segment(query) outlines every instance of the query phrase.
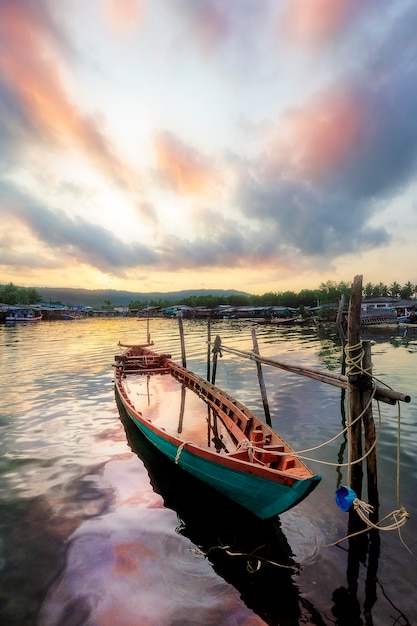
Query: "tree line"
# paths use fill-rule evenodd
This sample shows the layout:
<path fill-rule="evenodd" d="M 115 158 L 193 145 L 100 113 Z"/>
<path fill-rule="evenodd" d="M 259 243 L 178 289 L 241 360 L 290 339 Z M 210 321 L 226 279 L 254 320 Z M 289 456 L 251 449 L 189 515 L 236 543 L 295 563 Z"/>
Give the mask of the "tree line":
<path fill-rule="evenodd" d="M 194 296 L 177 300 L 162 299 L 145 301 L 130 301 L 129 307 L 135 309 L 143 309 L 149 307 L 159 307 L 166 308 L 170 306 L 183 304 L 193 307 L 214 308 L 219 305 L 229 305 L 234 307 L 247 306 L 260 306 L 264 307 L 275 306 L 285 306 L 293 308 L 319 306 L 332 303 L 338 303 L 343 296 L 348 303 L 350 297 L 351 285 L 345 282 L 327 281 L 314 290 L 304 289 L 299 292 L 288 291 L 280 292 L 268 292 L 262 295 L 231 295 L 226 297 L 210 295 Z M 363 298 L 391 297 L 409 299 L 416 297 L 417 287 L 409 281 L 404 285 L 394 282 L 388 286 L 382 283 L 375 284 L 367 283 L 363 289 Z"/>
<path fill-rule="evenodd" d="M 33 305 L 42 301 L 42 297 L 38 290 L 33 288 L 18 287 L 11 282 L 6 285 L 0 285 L 0 303 L 8 304 L 12 306 L 23 305 Z"/>
<path fill-rule="evenodd" d="M 174 300 L 166 298 L 145 300 L 132 300 L 129 304 L 129 308 L 141 310 L 150 307 L 167 307 L 181 304 L 193 307 L 214 308 L 219 305 L 227 305 L 235 307 L 246 306 L 287 306 L 292 308 L 309 307 L 339 302 L 343 296 L 346 302 L 349 302 L 351 286 L 345 282 L 329 281 L 322 283 L 316 290 L 304 289 L 298 292 L 291 291 L 275 292 L 268 292 L 262 295 L 247 295 L 241 294 L 226 296 L 210 295 L 192 296 L 178 300 Z M 390 286 L 381 282 L 377 284 L 367 283 L 363 289 L 363 298 L 392 297 L 404 299 L 410 299 L 416 296 L 417 286 L 408 281 L 404 286 L 395 281 Z M 37 289 L 20 287 L 10 283 L 6 285 L 0 285 L 0 302 L 9 305 L 33 305 L 42 301 L 42 295 Z M 114 307 L 110 301 L 106 299 L 105 304 L 106 308 Z M 67 302 L 65 306 L 71 306 Z"/>

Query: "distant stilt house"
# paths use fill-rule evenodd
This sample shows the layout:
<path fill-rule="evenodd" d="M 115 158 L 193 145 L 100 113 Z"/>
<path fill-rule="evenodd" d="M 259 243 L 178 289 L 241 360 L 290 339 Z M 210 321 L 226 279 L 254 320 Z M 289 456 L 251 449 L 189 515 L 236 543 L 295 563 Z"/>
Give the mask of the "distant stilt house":
<path fill-rule="evenodd" d="M 193 317 L 194 308 L 186 305 L 175 305 L 164 309 L 164 317 L 178 317 L 180 316 L 185 317 Z"/>
<path fill-rule="evenodd" d="M 127 317 L 129 313 L 129 307 L 124 305 L 115 305 L 113 309 L 115 313 L 120 315 L 124 317 Z"/>
<path fill-rule="evenodd" d="M 379 319 L 383 322 L 405 322 L 414 323 L 416 318 L 416 311 L 417 301 L 412 299 L 402 299 L 387 296 L 385 297 L 362 299 L 362 310 L 361 319 L 362 323 L 376 323 L 370 320 L 375 320 Z"/>

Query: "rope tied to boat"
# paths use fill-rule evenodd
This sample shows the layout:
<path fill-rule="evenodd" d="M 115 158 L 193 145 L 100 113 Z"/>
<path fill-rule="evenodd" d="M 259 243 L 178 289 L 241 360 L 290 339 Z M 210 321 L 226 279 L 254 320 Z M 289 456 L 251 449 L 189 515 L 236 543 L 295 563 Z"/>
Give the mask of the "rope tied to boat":
<path fill-rule="evenodd" d="M 236 452 L 245 451 L 247 451 L 250 462 L 253 462 L 254 458 L 254 454 L 253 445 L 248 439 L 244 439 L 240 441 L 236 447 Z"/>
<path fill-rule="evenodd" d="M 182 452 L 185 448 L 186 445 L 189 444 L 194 446 L 198 445 L 195 442 L 191 441 L 184 441 L 177 449 L 176 455 L 175 458 L 175 464 L 179 464 L 179 460 Z"/>
<path fill-rule="evenodd" d="M 265 448 L 256 446 L 253 442 L 247 439 L 242 439 L 244 440 L 240 441 L 236 447 L 236 452 L 247 451 L 249 460 L 252 464 L 255 460 L 258 464 L 268 465 L 262 461 L 257 457 L 255 457 L 255 453 L 261 453 L 265 452 Z M 283 456 L 284 454 L 278 452 L 277 455 Z M 259 443 L 265 443 L 266 439 L 262 442 L 256 442 Z"/>
<path fill-rule="evenodd" d="M 178 448 L 176 453 L 175 460 L 175 464 L 179 464 L 179 460 L 182 452 L 188 442 L 186 441 L 184 441 Z"/>

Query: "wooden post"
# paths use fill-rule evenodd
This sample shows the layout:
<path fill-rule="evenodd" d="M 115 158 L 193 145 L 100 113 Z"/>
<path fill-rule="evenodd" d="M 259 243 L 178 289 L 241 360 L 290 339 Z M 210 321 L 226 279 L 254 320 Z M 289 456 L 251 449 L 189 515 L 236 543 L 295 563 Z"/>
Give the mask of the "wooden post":
<path fill-rule="evenodd" d="M 364 397 L 362 387 L 364 377 L 362 373 L 363 363 L 361 336 L 361 312 L 362 290 L 362 276 L 356 276 L 352 285 L 349 310 L 347 347 L 348 351 L 348 367 L 349 424 L 354 424 L 350 427 L 349 438 L 349 461 L 354 462 L 362 457 L 362 429 L 361 425 L 362 419 L 356 419 L 362 414 Z M 353 534 L 349 541 L 347 576 L 348 589 L 352 597 L 356 597 L 360 563 L 364 561 L 366 557 L 368 543 L 366 533 L 355 534 L 364 529 L 365 525 L 354 509 L 349 509 L 348 534 Z M 349 465 L 349 482 L 348 486 L 352 488 L 358 498 L 361 500 L 363 475 L 362 462 Z"/>
<path fill-rule="evenodd" d="M 265 384 L 263 376 L 262 368 L 261 363 L 257 361 L 256 363 L 259 383 L 265 415 L 266 423 L 270 426 L 272 425 L 269 408 Z M 252 327 L 252 332 L 253 350 L 255 354 L 259 355 L 259 350 L 257 338 L 256 334 L 256 330 Z"/>
<path fill-rule="evenodd" d="M 380 551 L 380 538 L 379 531 L 372 529 L 369 532 L 368 557 L 368 563 L 365 587 L 366 594 L 364 604 L 364 612 L 370 614 L 371 609 L 375 602 L 377 597 L 376 587 L 377 573 Z M 375 446 L 369 453 L 367 457 L 367 478 L 368 502 L 373 508 L 369 515 L 370 520 L 376 525 L 379 520 L 379 501 L 377 475 L 377 457 Z M 372 411 L 372 403 L 369 407 L 363 417 L 365 441 L 365 451 L 368 452 L 376 440 L 375 427 Z M 371 357 L 371 345 L 369 341 L 364 341 L 363 346 L 364 350 L 363 367 L 370 375 L 372 366 Z M 372 382 L 370 376 L 368 376 L 368 382 L 364 395 L 364 401 L 369 402 L 372 389 Z"/>
<path fill-rule="evenodd" d="M 365 453 L 369 451 L 375 443 L 376 437 L 372 409 L 372 381 L 371 376 L 372 372 L 371 351 L 371 346 L 369 341 L 363 341 L 364 354 L 363 361 L 363 369 L 369 373 L 364 376 L 365 378 L 362 391 L 364 407 L 368 406 L 363 415 L 364 432 L 365 442 Z M 374 509 L 370 516 L 371 521 L 375 523 L 378 519 L 379 500 L 377 478 L 377 461 L 376 448 L 374 447 L 369 453 L 366 459 L 367 463 L 367 478 L 368 502 Z"/>
<path fill-rule="evenodd" d="M 360 329 L 361 325 L 362 278 L 362 276 L 356 276 L 352 285 L 349 309 L 348 326 L 348 342 L 347 340 L 349 362 L 348 383 L 350 412 L 349 417 L 350 423 L 355 421 L 362 411 L 362 401 L 360 384 L 361 382 L 361 363 L 358 362 L 362 349 L 360 341 L 361 337 Z M 349 461 L 352 462 L 362 457 L 362 435 L 361 420 L 359 420 L 350 428 L 349 447 Z M 362 463 L 355 463 L 350 468 L 350 486 L 355 492 L 358 498 L 361 499 L 363 473 L 362 468 Z"/>
<path fill-rule="evenodd" d="M 362 276 L 355 276 L 352 288 L 349 308 L 348 331 L 348 337 L 349 363 L 348 383 L 349 399 L 349 420 L 351 424 L 349 442 L 349 461 L 352 462 L 362 458 L 362 425 L 363 417 L 358 419 L 362 414 L 370 393 L 369 385 L 370 377 L 363 374 L 363 349 L 361 339 Z M 355 598 L 357 592 L 360 563 L 365 561 L 368 548 L 368 538 L 366 533 L 355 534 L 365 529 L 365 524 L 358 515 L 353 507 L 349 512 L 348 534 L 353 534 L 349 541 L 347 576 L 348 590 Z M 362 462 L 350 465 L 350 486 L 360 500 L 362 496 L 362 483 L 363 477 Z"/>
<path fill-rule="evenodd" d="M 181 402 L 180 407 L 179 420 L 177 432 L 180 434 L 182 431 L 185 406 L 186 392 L 186 385 L 182 383 L 181 394 Z"/>
<path fill-rule="evenodd" d="M 346 341 L 345 333 L 343 327 L 342 318 L 343 320 L 343 312 L 345 301 L 345 297 L 342 293 L 341 299 L 339 303 L 338 311 L 336 321 L 336 323 L 341 341 L 343 346 L 345 345 Z M 343 372 L 344 374 L 344 370 L 343 368 Z"/>
<path fill-rule="evenodd" d="M 183 323 L 182 314 L 180 311 L 178 314 L 179 329 L 180 331 L 181 350 L 182 360 L 182 364 L 185 369 L 186 366 L 186 358 L 185 345 L 184 336 Z"/>
<path fill-rule="evenodd" d="M 352 422 L 362 414 L 362 419 L 352 426 L 350 440 L 350 460 L 354 461 L 362 456 L 362 435 L 361 422 L 363 423 L 365 452 L 370 452 L 367 456 L 367 475 L 368 501 L 374 508 L 372 521 L 377 520 L 379 503 L 377 480 L 377 469 L 376 448 L 371 449 L 375 442 L 375 428 L 372 411 L 372 374 L 371 349 L 369 341 L 361 342 L 360 329 L 360 319 L 362 292 L 362 276 L 357 276 L 353 285 L 349 312 L 348 335 L 349 358 L 355 362 L 350 364 L 348 379 L 350 407 L 350 421 Z M 351 487 L 360 499 L 361 495 L 363 473 L 361 464 L 352 465 Z M 360 358 L 361 363 L 355 363 Z"/>
<path fill-rule="evenodd" d="M 356 276 L 352 285 L 348 321 L 347 356 L 348 374 L 347 387 L 349 395 L 349 423 L 352 424 L 349 434 L 349 461 L 354 462 L 362 457 L 362 421 L 365 435 L 364 445 L 367 455 L 368 503 L 375 507 L 371 521 L 378 521 L 378 499 L 376 465 L 376 450 L 371 448 L 375 441 L 375 430 L 372 414 L 373 383 L 372 379 L 370 342 L 361 342 L 361 322 L 362 276 Z M 360 565 L 368 558 L 368 574 L 366 582 L 366 597 L 364 606 L 368 612 L 376 599 L 375 584 L 379 553 L 379 533 L 375 529 L 365 533 L 366 526 L 353 507 L 349 512 L 348 534 L 352 534 L 349 541 L 347 576 L 347 587 L 355 607 L 359 607 L 357 594 Z M 352 488 L 359 499 L 361 499 L 363 474 L 361 462 L 349 466 L 349 477 L 348 486 Z"/>
<path fill-rule="evenodd" d="M 150 312 L 148 309 L 147 314 L 147 344 L 150 345 L 151 345 L 150 332 Z"/>
<path fill-rule="evenodd" d="M 216 379 L 218 354 L 222 355 L 221 354 L 221 339 L 219 335 L 217 335 L 214 342 L 213 351 L 213 362 L 212 375 L 211 382 L 214 386 Z"/>
<path fill-rule="evenodd" d="M 211 367 L 210 351 L 211 335 L 211 317 L 209 314 L 207 322 L 207 343 L 208 341 L 207 350 L 207 381 L 210 381 Z"/>

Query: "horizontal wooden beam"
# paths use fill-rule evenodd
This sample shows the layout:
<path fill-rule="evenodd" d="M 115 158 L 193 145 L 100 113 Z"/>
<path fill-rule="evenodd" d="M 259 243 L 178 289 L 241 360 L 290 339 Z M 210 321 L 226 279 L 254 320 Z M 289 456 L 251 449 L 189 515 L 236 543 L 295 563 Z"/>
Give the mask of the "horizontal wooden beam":
<path fill-rule="evenodd" d="M 324 383 L 332 385 L 342 389 L 347 389 L 347 376 L 326 370 L 320 370 L 265 357 L 252 351 L 244 351 L 230 347 L 221 344 L 221 350 L 228 353 L 247 358 L 256 362 L 275 367 L 297 374 L 312 378 Z M 397 392 L 391 389 L 378 386 L 375 386 L 375 399 L 392 405 L 399 401 L 407 403 L 411 401 L 410 395 Z M 215 345 L 211 341 L 209 345 Z"/>

